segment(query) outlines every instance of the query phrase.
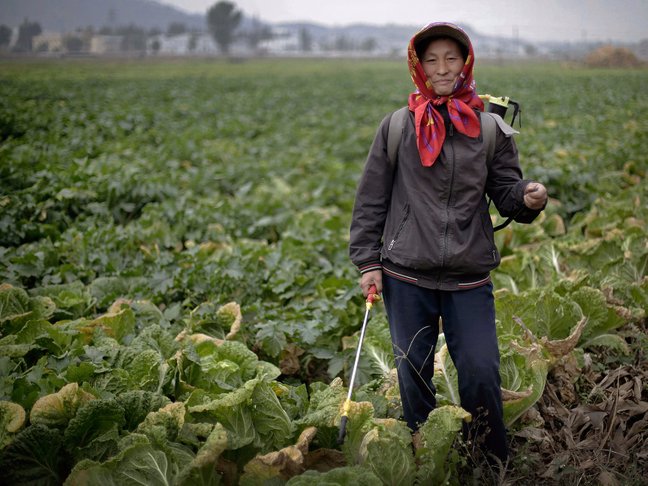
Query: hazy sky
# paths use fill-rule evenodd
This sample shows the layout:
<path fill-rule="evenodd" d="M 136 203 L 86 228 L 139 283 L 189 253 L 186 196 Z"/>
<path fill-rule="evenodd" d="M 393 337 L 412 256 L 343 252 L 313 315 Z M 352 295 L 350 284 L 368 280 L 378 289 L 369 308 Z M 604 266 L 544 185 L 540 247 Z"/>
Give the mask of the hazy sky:
<path fill-rule="evenodd" d="M 453 2 L 434 0 L 230 0 L 247 15 L 254 15 L 263 20 L 272 22 L 291 21 L 312 21 L 330 25 L 343 25 L 360 22 L 381 24 L 392 23 L 421 26 L 431 21 L 441 20 L 458 22 L 472 27 L 481 33 L 514 36 L 517 31 L 520 38 L 531 40 L 608 40 L 637 41 L 648 37 L 648 0 L 458 0 Z M 218 0 L 158 0 L 162 3 L 174 5 L 188 12 L 203 13 Z"/>

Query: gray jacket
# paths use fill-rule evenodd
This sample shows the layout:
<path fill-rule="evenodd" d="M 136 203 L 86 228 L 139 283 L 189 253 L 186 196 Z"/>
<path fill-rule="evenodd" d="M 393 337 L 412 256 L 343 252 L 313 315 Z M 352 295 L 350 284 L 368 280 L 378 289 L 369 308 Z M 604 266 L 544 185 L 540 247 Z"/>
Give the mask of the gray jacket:
<path fill-rule="evenodd" d="M 530 181 L 523 180 L 515 142 L 498 128 L 494 155 L 491 161 L 487 162 L 486 147 L 481 137 L 471 138 L 458 132 L 449 122 L 444 104 L 441 111 L 446 121 L 446 138 L 440 155 L 431 168 L 422 166 L 418 152 L 412 112 L 404 127 L 396 163 L 391 163 L 387 155 L 387 135 L 391 114 L 383 119 L 371 147 L 357 190 L 350 231 L 350 258 L 362 273 L 380 268 L 389 275 L 430 288 L 446 290 L 455 290 L 475 287 L 489 282 L 489 272 L 499 264 L 500 257 L 494 242 L 494 233 L 488 209 L 487 196 L 491 198 L 500 214 L 505 217 L 514 216 L 516 222 L 529 223 L 541 212 L 527 208 L 523 202 L 524 189 Z"/>

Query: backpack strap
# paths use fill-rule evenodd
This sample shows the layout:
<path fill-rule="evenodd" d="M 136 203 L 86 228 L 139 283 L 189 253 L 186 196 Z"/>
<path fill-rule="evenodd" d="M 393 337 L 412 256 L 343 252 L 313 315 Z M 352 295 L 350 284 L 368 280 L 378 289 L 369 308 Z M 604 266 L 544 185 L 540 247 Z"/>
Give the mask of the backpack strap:
<path fill-rule="evenodd" d="M 489 112 L 482 112 L 480 117 L 482 126 L 482 133 L 483 139 L 487 146 L 487 161 L 491 162 L 494 156 L 496 137 L 496 129 L 498 126 L 507 138 L 519 133 L 518 131 L 514 129 L 504 121 L 500 115 Z"/>
<path fill-rule="evenodd" d="M 506 123 L 499 115 L 488 112 L 481 112 L 482 132 L 483 139 L 487 147 L 487 162 L 491 162 L 494 156 L 496 139 L 496 131 L 498 126 L 507 137 L 519 133 Z M 409 106 L 405 106 L 392 113 L 389 123 L 387 145 L 388 156 L 391 164 L 396 165 L 398 150 L 402 136 L 406 120 L 409 114 Z"/>
<path fill-rule="evenodd" d="M 487 162 L 491 162 L 494 156 L 495 149 L 496 133 L 497 125 L 508 138 L 514 134 L 519 133 L 506 123 L 499 115 L 488 112 L 482 112 L 481 116 L 482 136 L 487 149 Z M 494 233 L 508 226 L 514 219 L 517 215 L 509 217 L 502 223 L 494 228 Z M 488 200 L 488 207 L 491 203 L 491 199 Z"/>
<path fill-rule="evenodd" d="M 482 112 L 481 117 L 480 116 L 481 122 L 482 136 L 483 140 L 486 145 L 487 158 L 487 162 L 490 163 L 493 158 L 495 150 L 495 146 L 497 122 L 492 114 L 487 112 Z"/>
<path fill-rule="evenodd" d="M 395 166 L 397 159 L 398 150 L 405 124 L 405 121 L 409 114 L 409 110 L 408 106 L 405 106 L 392 113 L 389 123 L 387 143 L 387 152 L 391 166 Z"/>

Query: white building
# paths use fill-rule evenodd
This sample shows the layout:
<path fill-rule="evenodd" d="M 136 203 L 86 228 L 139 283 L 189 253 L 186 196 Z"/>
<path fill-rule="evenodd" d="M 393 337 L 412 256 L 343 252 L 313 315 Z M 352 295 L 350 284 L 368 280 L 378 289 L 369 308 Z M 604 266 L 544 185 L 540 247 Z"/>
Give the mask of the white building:
<path fill-rule="evenodd" d="M 94 54 L 117 54 L 121 52 L 122 36 L 106 35 L 94 35 L 90 42 L 90 52 Z"/>
<path fill-rule="evenodd" d="M 61 52 L 65 51 L 64 34 L 53 32 L 47 32 L 36 36 L 32 40 L 32 50 L 38 52 Z"/>

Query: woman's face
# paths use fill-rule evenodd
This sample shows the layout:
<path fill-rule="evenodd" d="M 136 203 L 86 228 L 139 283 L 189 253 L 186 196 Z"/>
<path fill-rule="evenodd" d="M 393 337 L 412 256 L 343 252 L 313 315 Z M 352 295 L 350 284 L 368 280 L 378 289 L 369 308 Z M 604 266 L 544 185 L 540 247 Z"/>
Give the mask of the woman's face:
<path fill-rule="evenodd" d="M 420 61 L 427 77 L 430 81 L 436 94 L 440 96 L 447 96 L 452 94 L 455 83 L 464 66 L 465 61 L 462 55 L 460 47 L 458 43 L 451 39 L 442 38 L 431 41 L 425 50 Z"/>

